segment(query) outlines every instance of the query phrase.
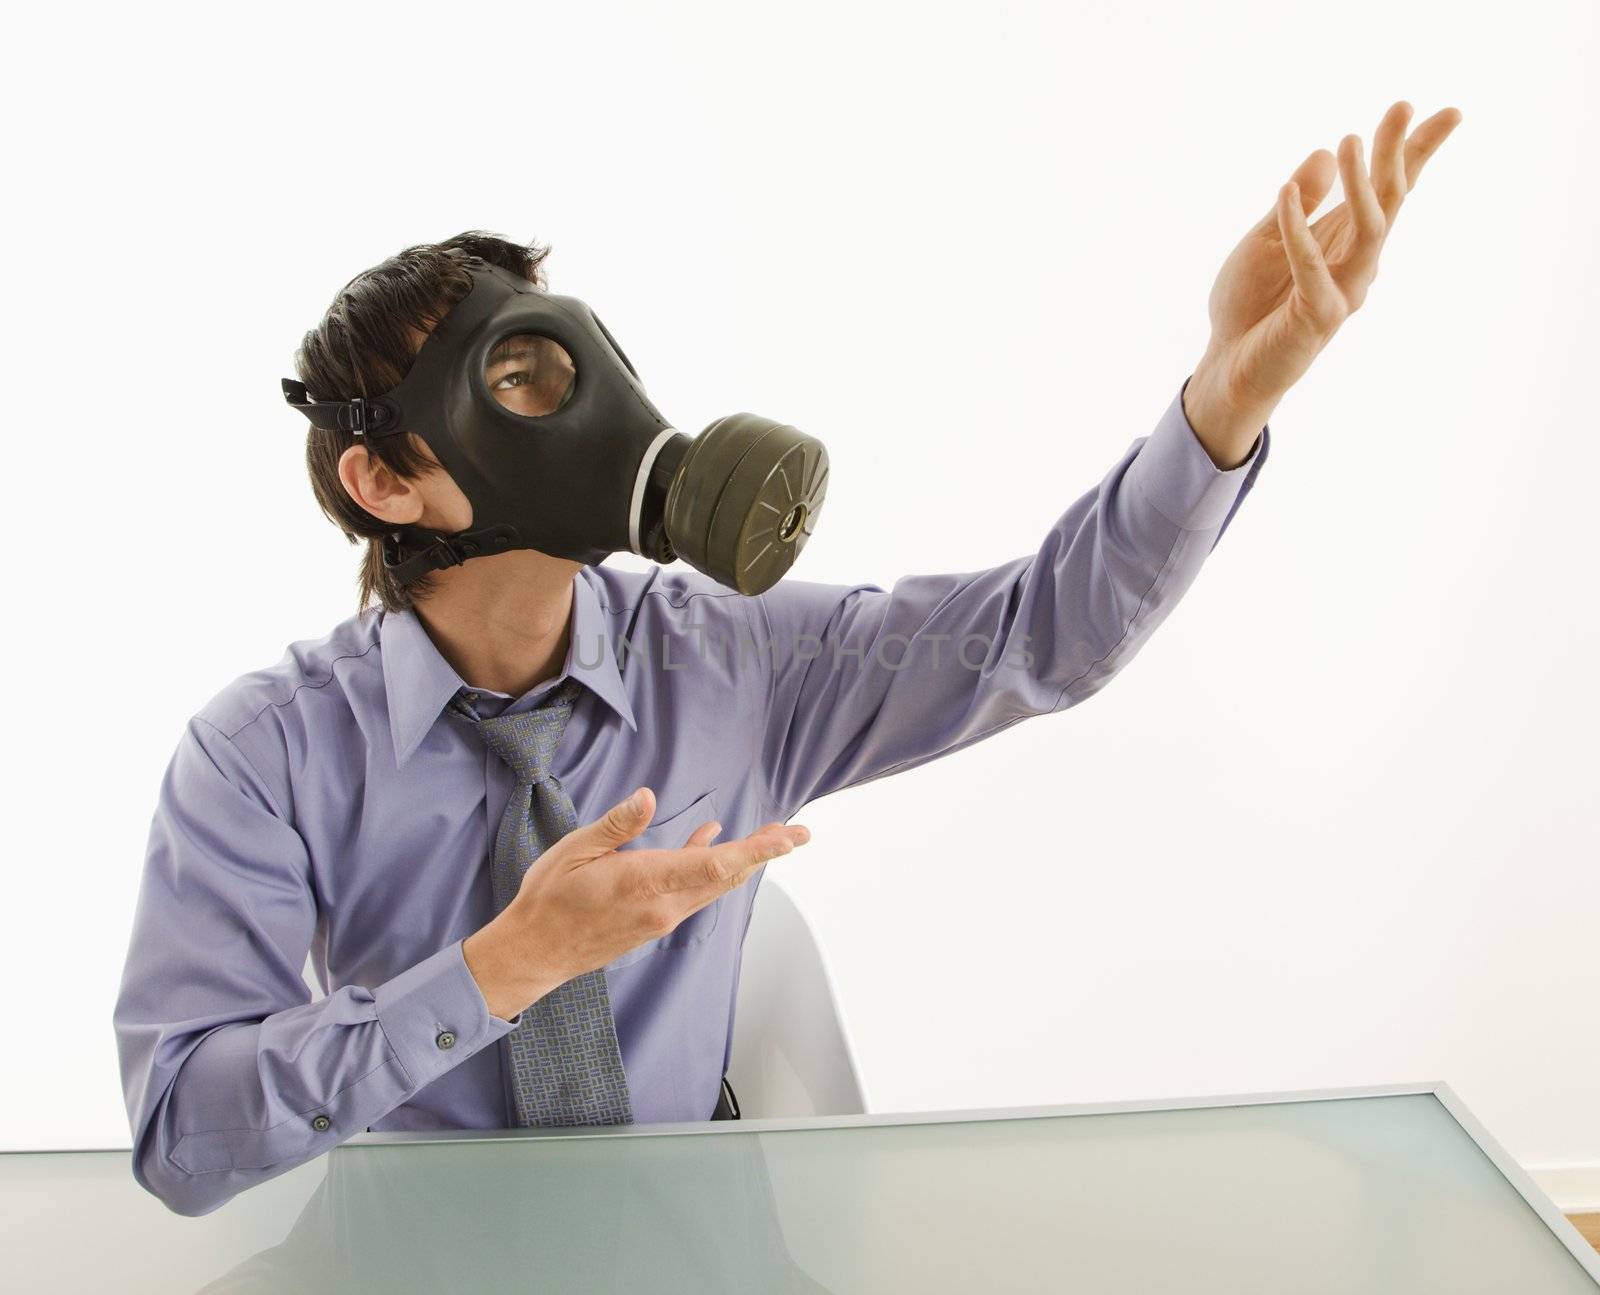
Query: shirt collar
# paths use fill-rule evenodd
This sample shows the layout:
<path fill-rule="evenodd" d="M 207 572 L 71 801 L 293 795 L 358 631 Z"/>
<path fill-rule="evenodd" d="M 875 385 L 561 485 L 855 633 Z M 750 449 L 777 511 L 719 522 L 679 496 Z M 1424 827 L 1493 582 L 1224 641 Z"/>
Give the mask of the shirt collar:
<path fill-rule="evenodd" d="M 430 730 L 451 698 L 468 686 L 438 650 L 414 611 L 384 612 L 380 628 L 381 657 L 393 747 L 397 765 L 403 765 Z M 609 705 L 631 729 L 637 730 L 599 600 L 584 567 L 575 578 L 568 658 L 558 679 L 572 676 Z"/>
<path fill-rule="evenodd" d="M 637 724 L 618 665 L 616 646 L 611 639 L 610 628 L 593 582 L 591 568 L 585 566 L 575 577 L 572 635 L 563 676 L 569 674 L 587 687 L 610 706 L 631 730 L 637 731 Z"/>

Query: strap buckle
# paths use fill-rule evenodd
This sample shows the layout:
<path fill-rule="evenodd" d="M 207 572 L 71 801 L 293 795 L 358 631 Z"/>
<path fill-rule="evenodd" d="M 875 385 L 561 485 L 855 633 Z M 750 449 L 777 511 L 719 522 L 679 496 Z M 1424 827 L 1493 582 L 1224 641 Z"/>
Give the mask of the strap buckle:
<path fill-rule="evenodd" d="M 361 436 L 367 431 L 371 421 L 368 405 L 364 397 L 358 396 L 346 403 L 340 411 L 340 422 L 346 425 L 344 429 L 357 436 Z"/>
<path fill-rule="evenodd" d="M 389 425 L 395 421 L 395 409 L 380 399 L 370 399 L 360 396 L 347 400 L 333 400 L 315 401 L 310 398 L 305 384 L 293 379 L 282 379 L 281 385 L 287 404 L 300 412 L 315 426 L 322 429 L 348 432 L 356 436 L 390 435 Z"/>
<path fill-rule="evenodd" d="M 390 433 L 385 430 L 392 421 L 392 408 L 379 400 L 358 396 L 338 405 L 340 427 L 356 436 L 369 435 L 386 435 Z"/>

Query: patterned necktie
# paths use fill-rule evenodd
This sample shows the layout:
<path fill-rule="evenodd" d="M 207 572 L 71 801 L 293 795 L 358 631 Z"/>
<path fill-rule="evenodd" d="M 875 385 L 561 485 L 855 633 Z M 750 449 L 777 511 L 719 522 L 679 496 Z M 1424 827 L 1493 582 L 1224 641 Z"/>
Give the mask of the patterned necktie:
<path fill-rule="evenodd" d="M 518 1126 L 571 1126 L 634 1123 L 629 1091 L 616 1034 L 604 969 L 599 968 L 566 982 L 524 1010 L 516 1027 L 502 1038 L 512 1080 Z M 575 806 L 550 767 L 579 689 L 575 681 L 568 678 L 532 710 L 480 719 L 458 698 L 452 709 L 475 722 L 488 748 L 508 765 L 517 781 L 498 829 L 491 868 L 496 913 L 505 909 L 516 895 L 526 870 L 541 853 L 579 825 Z"/>

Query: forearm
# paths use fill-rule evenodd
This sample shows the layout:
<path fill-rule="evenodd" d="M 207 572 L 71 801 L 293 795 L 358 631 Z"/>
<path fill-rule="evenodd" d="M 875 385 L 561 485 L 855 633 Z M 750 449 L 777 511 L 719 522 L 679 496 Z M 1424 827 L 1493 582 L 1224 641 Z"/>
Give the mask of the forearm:
<path fill-rule="evenodd" d="M 315 1157 L 381 1119 L 413 1094 L 505 1033 L 509 1026 L 490 1017 L 456 942 L 373 990 L 348 985 L 317 1002 L 290 1007 L 256 1020 L 212 1023 L 205 1018 L 150 1024 L 136 997 L 120 1003 L 117 1026 L 138 1105 L 133 1106 L 136 1178 L 176 1213 L 206 1214 L 242 1190 Z"/>
<path fill-rule="evenodd" d="M 1220 469 L 1187 420 L 1181 387 L 1150 436 L 1134 443 L 1099 482 L 1064 510 L 1033 555 L 980 572 L 904 577 L 889 590 L 781 584 L 754 602 L 762 617 L 752 631 L 773 645 L 768 728 L 763 754 L 774 809 L 789 814 L 809 799 L 958 750 L 1026 716 L 1058 710 L 1093 693 L 1128 661 L 1190 585 L 1267 458 L 1266 427 L 1256 428 L 1257 449 L 1230 472 Z M 803 639 L 820 645 L 812 654 L 799 650 Z"/>
<path fill-rule="evenodd" d="M 1265 423 L 1249 428 L 1249 444 L 1232 468 L 1222 468 L 1187 414 L 1195 378 L 1186 381 L 1150 436 L 1125 455 L 1096 488 L 1075 502 L 1063 515 L 1017 583 L 1014 604 L 1017 625 L 1027 636 L 1032 662 L 1019 688 L 1029 713 L 1052 711 L 1092 694 L 1129 661 L 1189 589 L 1253 482 L 1266 454 Z M 1236 441 L 1244 438 L 1231 421 L 1238 416 L 1200 396 L 1200 408 L 1227 416 L 1218 426 Z"/>

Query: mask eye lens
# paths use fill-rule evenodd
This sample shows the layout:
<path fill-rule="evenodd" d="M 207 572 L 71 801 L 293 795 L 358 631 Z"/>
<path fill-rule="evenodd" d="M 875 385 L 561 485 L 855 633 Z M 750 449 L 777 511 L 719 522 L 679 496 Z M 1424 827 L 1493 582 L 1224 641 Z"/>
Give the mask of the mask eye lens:
<path fill-rule="evenodd" d="M 486 362 L 485 381 L 496 400 L 509 411 L 526 416 L 548 415 L 561 408 L 570 397 L 575 385 L 576 373 L 571 357 L 560 344 L 549 338 L 535 334 L 518 334 L 506 338 L 493 348 Z"/>

